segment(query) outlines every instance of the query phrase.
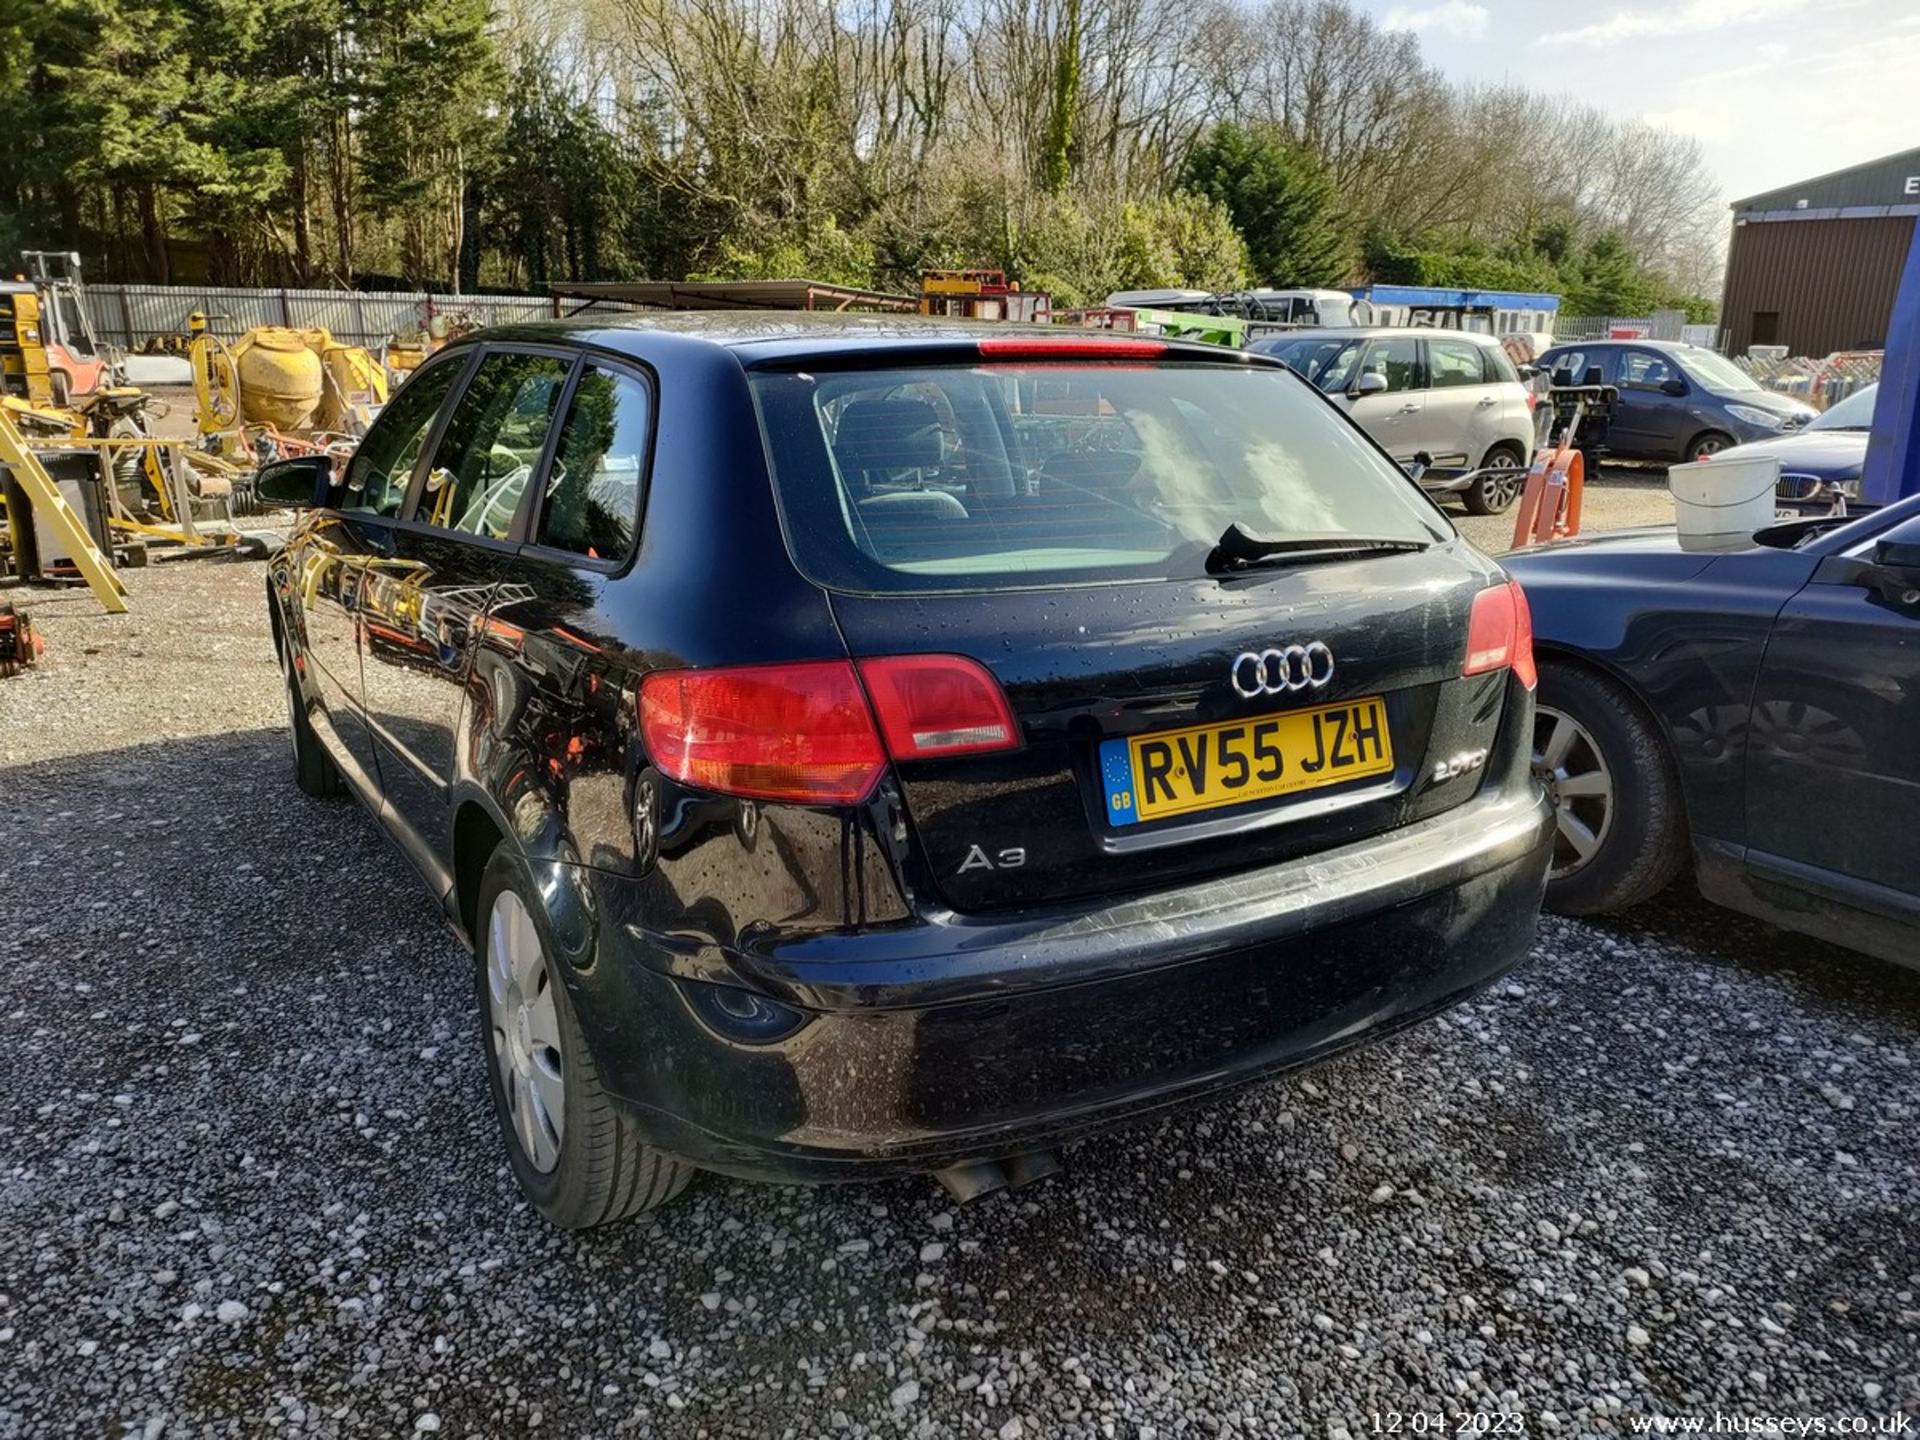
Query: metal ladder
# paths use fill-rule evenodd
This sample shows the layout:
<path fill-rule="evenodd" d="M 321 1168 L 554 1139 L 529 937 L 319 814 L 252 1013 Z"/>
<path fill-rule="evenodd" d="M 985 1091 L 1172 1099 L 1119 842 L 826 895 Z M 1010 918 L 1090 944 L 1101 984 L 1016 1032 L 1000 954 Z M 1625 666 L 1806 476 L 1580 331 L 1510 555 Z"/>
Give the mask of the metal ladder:
<path fill-rule="evenodd" d="M 128 591 L 116 573 L 109 558 L 103 554 L 8 414 L 0 409 L 0 465 L 8 466 L 30 501 L 64 546 L 94 595 L 110 615 L 128 612 Z M 31 522 L 27 517 L 12 517 L 16 526 Z"/>

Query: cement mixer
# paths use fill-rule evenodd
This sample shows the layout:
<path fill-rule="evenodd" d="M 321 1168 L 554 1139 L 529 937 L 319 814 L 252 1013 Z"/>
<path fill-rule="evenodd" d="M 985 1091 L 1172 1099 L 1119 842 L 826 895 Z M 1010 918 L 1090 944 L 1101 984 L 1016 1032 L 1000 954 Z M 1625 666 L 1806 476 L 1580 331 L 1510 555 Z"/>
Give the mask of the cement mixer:
<path fill-rule="evenodd" d="M 197 311 L 188 317 L 188 356 L 195 386 L 197 430 L 209 446 L 260 457 L 329 446 L 358 438 L 388 398 L 385 369 L 365 349 L 337 341 L 325 327 L 302 329 L 274 326 L 252 328 L 230 345 L 211 332 L 206 315 Z"/>

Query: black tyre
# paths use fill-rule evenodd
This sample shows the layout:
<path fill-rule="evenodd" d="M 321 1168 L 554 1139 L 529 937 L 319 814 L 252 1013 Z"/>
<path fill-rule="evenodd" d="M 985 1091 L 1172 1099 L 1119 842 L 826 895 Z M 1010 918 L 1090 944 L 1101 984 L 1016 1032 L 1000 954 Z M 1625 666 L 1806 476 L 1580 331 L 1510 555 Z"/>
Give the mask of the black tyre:
<path fill-rule="evenodd" d="M 1648 899 L 1668 885 L 1683 868 L 1686 856 L 1686 831 L 1678 778 L 1662 737 L 1634 699 L 1614 682 L 1581 668 L 1548 662 L 1540 667 L 1532 764 L 1555 802 L 1558 825 L 1546 896 L 1549 910 L 1578 915 L 1620 910 Z"/>
<path fill-rule="evenodd" d="M 693 1168 L 649 1146 L 604 1088 L 579 1027 L 542 906 L 519 858 L 504 844 L 495 850 L 483 873 L 476 910 L 475 973 L 490 1094 L 516 1180 L 529 1201 L 553 1224 L 570 1230 L 598 1226 L 648 1211 L 677 1195 L 693 1176 Z"/>
<path fill-rule="evenodd" d="M 1687 447 L 1681 458 L 1683 462 L 1693 462 L 1702 455 L 1713 455 L 1731 447 L 1736 443 L 1733 437 L 1723 432 L 1709 431 L 1693 439 Z"/>
<path fill-rule="evenodd" d="M 1518 499 L 1526 480 L 1525 460 L 1517 447 L 1502 442 L 1494 446 L 1483 459 L 1479 468 L 1490 473 L 1481 474 L 1462 495 L 1467 510 L 1474 515 L 1494 515 L 1508 510 Z"/>
<path fill-rule="evenodd" d="M 345 787 L 337 767 L 322 746 L 309 721 L 305 702 L 283 646 L 282 653 L 283 688 L 287 703 L 294 776 L 297 787 L 307 795 L 321 798 L 342 794 Z"/>

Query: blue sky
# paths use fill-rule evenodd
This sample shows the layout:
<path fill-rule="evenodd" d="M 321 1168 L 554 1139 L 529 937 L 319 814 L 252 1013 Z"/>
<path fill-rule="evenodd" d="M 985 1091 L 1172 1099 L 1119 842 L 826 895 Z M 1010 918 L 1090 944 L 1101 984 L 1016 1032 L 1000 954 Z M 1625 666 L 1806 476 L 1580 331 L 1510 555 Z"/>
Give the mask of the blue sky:
<path fill-rule="evenodd" d="M 1428 59 L 1451 77 L 1480 82 L 1514 81 L 1567 94 L 1625 117 L 1641 118 L 1697 136 L 1726 199 L 1738 198 L 1920 144 L 1920 0 L 1601 0 L 1583 5 L 1539 0 L 1359 0 L 1384 25 L 1416 32 Z"/>

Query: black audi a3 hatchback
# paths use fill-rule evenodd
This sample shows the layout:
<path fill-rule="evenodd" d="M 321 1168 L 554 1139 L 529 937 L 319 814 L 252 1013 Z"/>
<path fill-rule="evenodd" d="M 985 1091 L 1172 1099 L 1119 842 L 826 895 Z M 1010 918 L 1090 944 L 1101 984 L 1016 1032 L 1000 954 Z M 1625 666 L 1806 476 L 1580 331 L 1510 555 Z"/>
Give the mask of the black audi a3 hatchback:
<path fill-rule="evenodd" d="M 356 793 L 420 871 L 471 951 L 492 1098 L 516 1178 L 539 1211 L 564 1227 L 608 1222 L 663 1202 L 696 1170 L 815 1181 L 932 1171 L 963 1196 L 1046 1171 L 1056 1143 L 1104 1124 L 1322 1057 L 1438 1012 L 1511 966 L 1530 944 L 1550 853 L 1551 815 L 1529 771 L 1534 669 L 1525 599 L 1343 415 L 1282 365 L 1242 353 L 1135 338 L 868 317 L 579 317 L 469 337 L 432 358 L 398 391 L 345 465 L 287 460 L 262 471 L 263 494 L 312 507 L 269 568 L 268 607 L 284 668 L 296 779 L 309 794 Z"/>

